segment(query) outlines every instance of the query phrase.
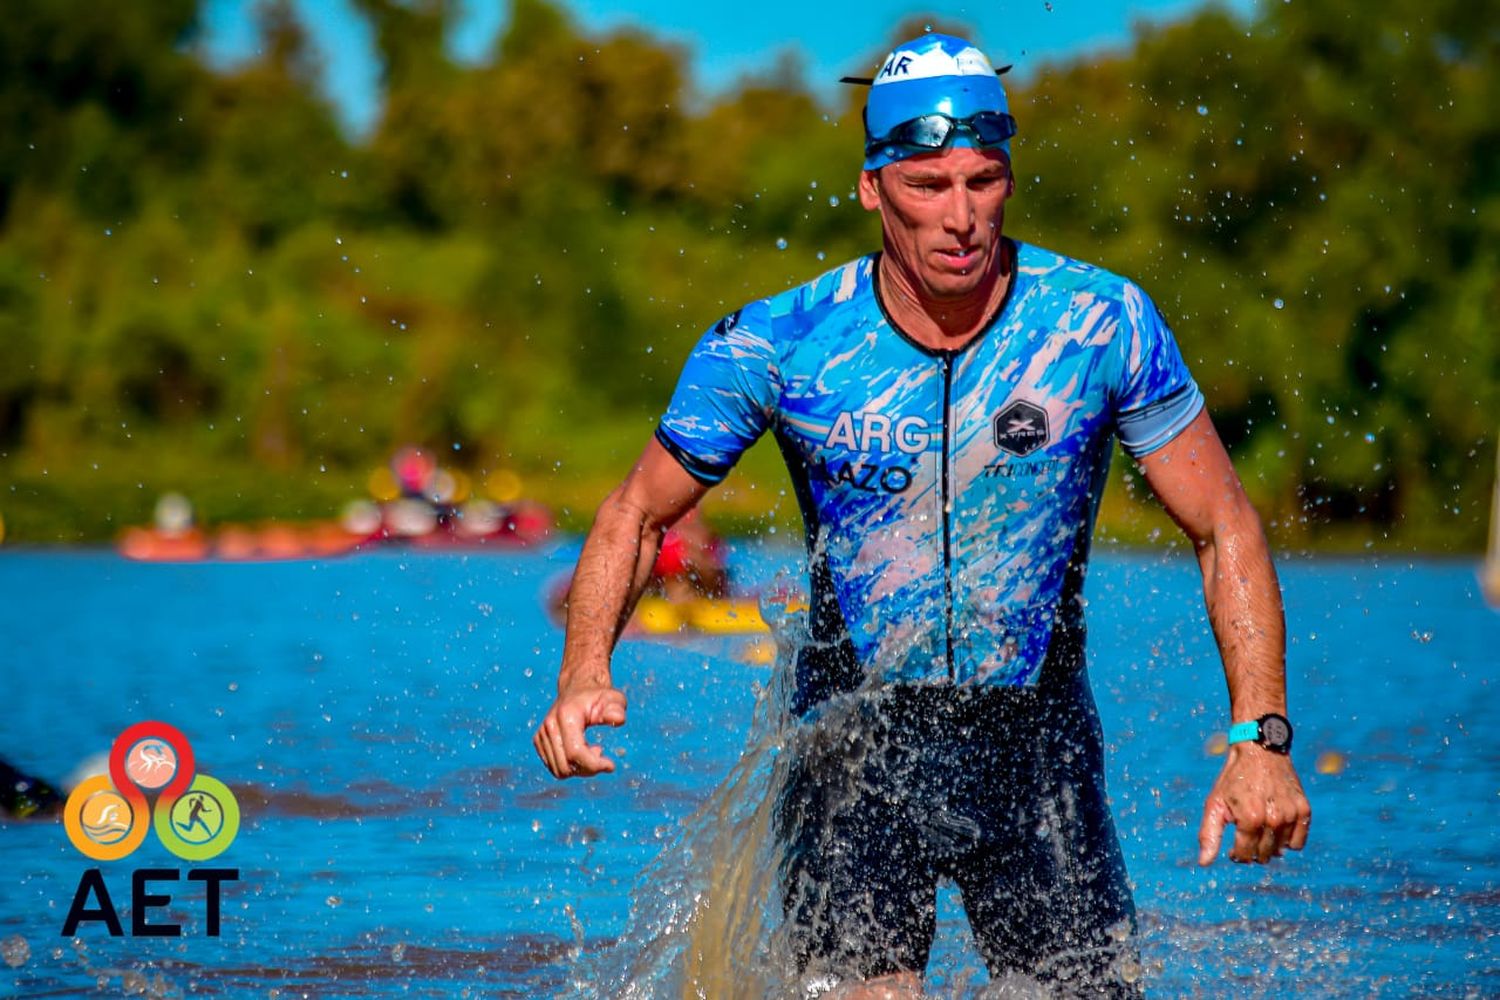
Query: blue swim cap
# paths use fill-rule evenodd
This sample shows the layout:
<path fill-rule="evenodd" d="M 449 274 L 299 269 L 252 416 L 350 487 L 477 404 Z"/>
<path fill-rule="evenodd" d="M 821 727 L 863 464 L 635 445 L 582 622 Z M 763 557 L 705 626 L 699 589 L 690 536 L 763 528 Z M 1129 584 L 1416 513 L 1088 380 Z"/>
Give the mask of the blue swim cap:
<path fill-rule="evenodd" d="M 982 111 L 1009 112 L 1006 93 L 987 56 L 966 40 L 933 32 L 899 45 L 889 54 L 871 85 L 865 111 L 866 142 L 886 135 L 896 126 L 926 114 L 940 113 L 959 120 Z M 873 170 L 923 151 L 908 148 L 883 147 L 867 154 L 864 169 Z M 961 132 L 953 137 L 952 145 L 977 145 L 970 136 Z M 1009 156 L 1009 141 L 1000 146 Z"/>

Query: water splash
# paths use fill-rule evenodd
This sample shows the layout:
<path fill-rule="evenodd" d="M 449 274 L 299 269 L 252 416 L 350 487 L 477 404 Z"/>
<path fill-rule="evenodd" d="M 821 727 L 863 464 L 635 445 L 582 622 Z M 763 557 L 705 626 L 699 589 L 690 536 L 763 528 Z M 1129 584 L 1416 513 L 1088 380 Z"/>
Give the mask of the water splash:
<path fill-rule="evenodd" d="M 680 824 L 676 837 L 638 877 L 632 890 L 628 928 L 613 945 L 581 957 L 570 972 L 568 997 L 662 997 L 769 996 L 787 989 L 793 963 L 775 931 L 781 920 L 777 878 L 782 852 L 771 831 L 778 792 L 786 780 L 787 748 L 797 730 L 789 711 L 792 669 L 798 651 L 806 644 L 805 603 L 785 587 L 773 587 L 760 608 L 776 638 L 777 656 L 771 681 L 758 692 L 747 743 L 737 763 L 701 806 Z"/>

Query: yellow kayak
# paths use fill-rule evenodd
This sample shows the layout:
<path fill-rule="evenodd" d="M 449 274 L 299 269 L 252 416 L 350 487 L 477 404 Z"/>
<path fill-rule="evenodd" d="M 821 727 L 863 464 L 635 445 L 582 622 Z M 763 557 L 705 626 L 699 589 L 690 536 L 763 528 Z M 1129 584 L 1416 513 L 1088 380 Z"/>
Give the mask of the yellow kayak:
<path fill-rule="evenodd" d="M 762 634 L 770 631 L 755 600 L 698 598 L 675 603 L 662 597 L 646 596 L 639 601 L 633 622 L 643 633 L 651 635 L 667 635 L 689 630 L 707 634 L 722 635 Z"/>

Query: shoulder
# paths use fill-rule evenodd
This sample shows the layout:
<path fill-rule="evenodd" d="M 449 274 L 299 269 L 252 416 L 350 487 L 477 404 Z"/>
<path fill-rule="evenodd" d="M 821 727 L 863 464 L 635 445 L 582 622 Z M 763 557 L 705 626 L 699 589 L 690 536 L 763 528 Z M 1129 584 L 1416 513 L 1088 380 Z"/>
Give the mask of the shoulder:
<path fill-rule="evenodd" d="M 873 302 L 873 255 L 854 260 L 829 270 L 806 282 L 774 295 L 752 301 L 723 317 L 709 329 L 700 344 L 700 350 L 727 351 L 741 355 L 750 354 L 776 355 L 788 344 L 799 340 L 833 313 L 848 309 L 862 309 Z"/>
<path fill-rule="evenodd" d="M 794 329 L 830 311 L 847 307 L 861 308 L 867 298 L 873 302 L 874 272 L 874 254 L 860 257 L 831 269 L 810 280 L 767 299 L 772 319 L 782 326 Z"/>
<path fill-rule="evenodd" d="M 1084 295 L 1130 308 L 1139 308 L 1150 301 L 1141 287 L 1134 281 L 1100 266 L 1017 240 L 1017 271 L 1051 292 L 1069 296 Z"/>

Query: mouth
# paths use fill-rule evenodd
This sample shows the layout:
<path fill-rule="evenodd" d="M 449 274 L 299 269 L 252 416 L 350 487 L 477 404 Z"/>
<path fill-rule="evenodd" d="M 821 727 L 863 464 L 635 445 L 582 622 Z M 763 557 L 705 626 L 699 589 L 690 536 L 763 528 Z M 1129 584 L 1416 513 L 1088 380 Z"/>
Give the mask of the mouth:
<path fill-rule="evenodd" d="M 949 268 L 956 271 L 965 272 L 971 269 L 978 261 L 982 252 L 981 248 L 977 246 L 939 248 L 936 252 L 938 259 Z"/>

